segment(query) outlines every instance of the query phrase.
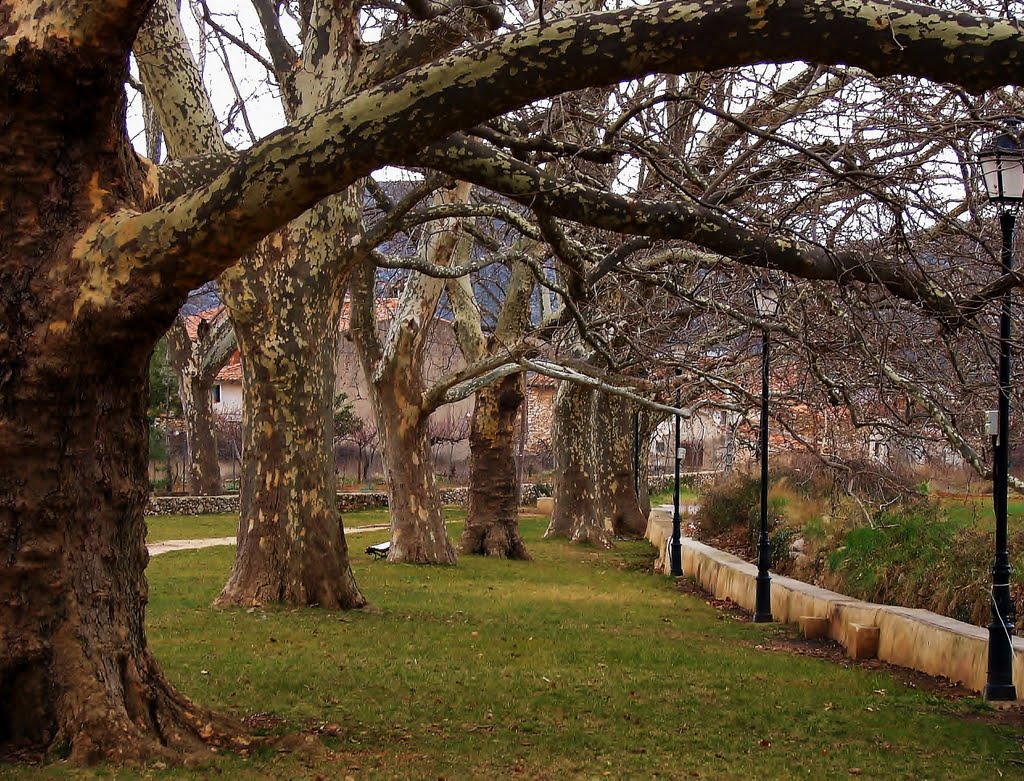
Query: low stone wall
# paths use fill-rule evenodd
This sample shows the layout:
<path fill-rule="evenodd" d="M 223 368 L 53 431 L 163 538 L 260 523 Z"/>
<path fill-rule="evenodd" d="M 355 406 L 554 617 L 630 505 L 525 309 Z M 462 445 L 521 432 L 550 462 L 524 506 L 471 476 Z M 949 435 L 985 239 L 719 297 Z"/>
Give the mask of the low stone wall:
<path fill-rule="evenodd" d="M 886 662 L 947 678 L 977 692 L 984 691 L 987 677 L 988 630 L 924 610 L 875 604 L 855 599 L 786 577 L 773 575 L 771 589 L 773 620 L 794 624 L 804 615 L 828 619 L 828 636 L 848 648 L 853 637 L 853 624 L 879 627 L 878 658 Z M 757 566 L 690 538 L 682 538 L 682 568 L 684 574 L 694 577 L 703 589 L 720 599 L 728 598 L 753 613 L 755 604 Z M 654 511 L 649 519 L 647 537 L 661 554 L 655 568 L 664 573 L 673 520 L 666 512 Z M 1014 656 L 1013 673 L 1019 700 L 1024 700 L 1024 638 L 1014 637 L 1013 642 Z"/>
<path fill-rule="evenodd" d="M 145 511 L 146 515 L 190 515 L 234 513 L 239 511 L 239 494 L 213 496 L 150 496 Z M 338 492 L 337 497 L 341 513 L 388 507 L 388 497 L 386 492 Z M 468 504 L 468 487 L 441 490 L 441 501 L 447 505 L 464 506 Z M 539 488 L 534 484 L 523 484 L 521 502 L 524 506 L 535 504 Z"/>
<path fill-rule="evenodd" d="M 239 509 L 239 497 L 236 493 L 231 495 L 203 496 L 150 496 L 145 510 L 145 515 L 192 515 L 237 513 Z"/>
<path fill-rule="evenodd" d="M 388 507 L 388 497 L 386 492 L 338 492 L 337 499 L 339 509 L 342 513 L 365 510 L 383 508 Z"/>

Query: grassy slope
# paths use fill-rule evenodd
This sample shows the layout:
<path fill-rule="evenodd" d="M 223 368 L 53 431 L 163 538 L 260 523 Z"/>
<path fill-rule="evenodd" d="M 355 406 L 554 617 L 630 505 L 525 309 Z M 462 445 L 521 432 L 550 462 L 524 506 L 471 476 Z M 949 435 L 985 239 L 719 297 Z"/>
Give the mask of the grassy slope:
<path fill-rule="evenodd" d="M 667 579 L 645 573 L 652 552 L 645 543 L 622 544 L 612 553 L 539 540 L 545 521 L 533 518 L 523 525 L 534 563 L 495 561 L 464 557 L 457 568 L 396 567 L 355 553 L 356 576 L 373 609 L 345 614 L 311 610 L 212 611 L 209 607 L 229 569 L 233 553 L 229 548 L 168 554 L 152 561 L 149 629 L 152 645 L 171 679 L 198 701 L 240 715 L 269 711 L 284 720 L 281 729 L 300 730 L 328 723 L 339 725 L 338 737 L 326 740 L 337 756 L 315 759 L 267 752 L 250 759 L 223 757 L 207 769 L 145 771 L 145 777 L 314 778 L 396 779 L 561 778 L 840 778 L 856 767 L 865 778 L 952 779 L 1018 777 L 1024 753 L 1010 730 L 973 719 L 984 707 L 973 703 L 952 704 L 903 687 L 884 674 L 763 650 L 760 641 L 789 629 L 732 621 L 698 600 L 676 593 Z M 59 765 L 13 773 L 15 778 L 68 777 L 78 773 Z M 383 532 L 360 537 L 368 543 L 385 539 Z M 137 776 L 118 770 L 118 779 Z"/>

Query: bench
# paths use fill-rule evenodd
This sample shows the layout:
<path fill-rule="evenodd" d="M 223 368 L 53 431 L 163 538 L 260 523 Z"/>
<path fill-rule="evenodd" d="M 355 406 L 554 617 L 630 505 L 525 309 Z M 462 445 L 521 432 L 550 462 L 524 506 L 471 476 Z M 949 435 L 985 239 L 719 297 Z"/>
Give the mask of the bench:
<path fill-rule="evenodd" d="M 369 546 L 364 551 L 375 559 L 381 559 L 386 558 L 390 547 L 390 541 Z"/>

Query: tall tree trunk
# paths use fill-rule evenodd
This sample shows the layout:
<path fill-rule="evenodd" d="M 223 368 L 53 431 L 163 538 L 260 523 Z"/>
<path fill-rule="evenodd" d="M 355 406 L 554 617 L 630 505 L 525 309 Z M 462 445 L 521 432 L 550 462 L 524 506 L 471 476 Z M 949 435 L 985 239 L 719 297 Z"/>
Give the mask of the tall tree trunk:
<path fill-rule="evenodd" d="M 184 324 L 179 316 L 167 335 L 168 359 L 176 374 L 185 425 L 188 452 L 187 461 L 190 493 L 194 495 L 219 495 L 222 491 L 222 487 L 213 420 L 211 375 L 190 372 L 194 346 L 185 329 Z"/>
<path fill-rule="evenodd" d="M 348 239 L 359 232 L 363 189 L 359 184 L 324 200 L 259 245 L 221 278 L 221 291 L 238 339 L 244 375 L 243 420 L 245 446 L 241 484 L 241 508 L 235 565 L 217 603 L 243 605 L 273 601 L 332 607 L 358 607 L 366 603 L 354 581 L 337 506 L 332 446 L 334 384 L 340 302 L 355 256 L 346 250 Z M 161 122 L 173 151 L 182 156 L 227 148 L 185 41 L 173 2 L 159 0 L 136 44 L 144 78 L 160 96 Z M 344 96 L 358 42 L 358 29 L 332 6 L 317 3 L 307 53 L 314 66 L 302 70 L 301 89 L 281 73 L 288 113 L 308 114 Z M 182 121 L 182 105 L 191 107 L 187 121 Z"/>
<path fill-rule="evenodd" d="M 526 560 L 530 558 L 518 530 L 517 474 L 515 452 L 514 425 L 525 394 L 523 374 L 513 374 L 477 391 L 470 436 L 471 458 L 468 511 L 464 530 L 459 547 L 460 553 Z"/>
<path fill-rule="evenodd" d="M 574 542 L 587 542 L 611 548 L 611 530 L 606 528 L 598 508 L 597 474 L 594 441 L 594 416 L 595 394 L 591 389 L 563 381 L 556 395 L 553 417 L 552 446 L 554 457 L 554 509 L 545 537 L 565 537 Z"/>
<path fill-rule="evenodd" d="M 634 464 L 634 419 L 632 405 L 624 398 L 604 393 L 598 393 L 595 407 L 595 442 L 597 451 L 598 481 L 600 500 L 600 511 L 604 518 L 605 528 L 610 527 L 614 535 L 640 538 L 646 533 L 647 517 L 641 510 L 636 490 Z"/>
<path fill-rule="evenodd" d="M 0 752 L 67 746 L 74 761 L 139 759 L 172 754 L 172 749 L 200 747 L 204 736 L 214 739 L 227 727 L 174 691 L 157 667 L 145 638 L 145 607 L 147 600 L 144 506 L 147 490 L 147 367 L 151 351 L 185 296 L 164 285 L 162 300 L 152 295 L 150 276 L 113 273 L 130 267 L 124 251 L 92 252 L 87 233 L 103 218 L 144 201 L 143 173 L 124 136 L 123 89 L 127 47 L 139 20 L 122 8 L 113 16 L 124 27 L 81 32 L 88 47 L 48 38 L 45 51 L 22 40 L 3 55 L 0 102 L 5 107 L 0 129 L 0 394 L 0 670 Z M 39 5 L 40 25 L 66 30 L 65 19 L 48 17 Z"/>
<path fill-rule="evenodd" d="M 353 609 L 366 604 L 352 573 L 337 503 L 333 457 L 333 415 L 338 329 L 338 304 L 332 280 L 305 285 L 305 297 L 261 295 L 261 287 L 284 289 L 287 279 L 309 272 L 302 262 L 302 251 L 276 258 L 256 275 L 232 278 L 227 285 L 245 381 L 243 388 L 243 434 L 245 442 L 240 491 L 241 501 L 237 552 L 231 575 L 217 600 L 218 605 L 250 605 L 271 602 Z M 263 307 L 274 306 L 273 317 Z"/>
<path fill-rule="evenodd" d="M 447 534 L 441 501 L 434 474 L 428 435 L 428 417 L 423 415 L 416 401 L 422 394 L 409 379 L 416 372 L 401 378 L 390 374 L 371 387 L 380 434 L 388 487 L 391 539 L 388 560 L 394 562 L 452 565 L 456 563 L 456 554 Z"/>

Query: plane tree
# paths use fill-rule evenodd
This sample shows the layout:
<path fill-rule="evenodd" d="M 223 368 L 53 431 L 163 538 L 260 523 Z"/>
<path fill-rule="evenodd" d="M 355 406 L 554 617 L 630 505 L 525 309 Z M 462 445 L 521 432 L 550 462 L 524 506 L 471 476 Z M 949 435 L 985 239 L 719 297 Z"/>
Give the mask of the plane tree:
<path fill-rule="evenodd" d="M 151 4 L 142 1 L 0 2 L 0 102 L 9 107 L 0 130 L 0 467 L 0 593 L 0 743 L 69 747 L 72 761 L 165 757 L 209 743 L 232 743 L 233 728 L 179 694 L 161 672 L 145 639 L 146 368 L 150 353 L 191 290 L 222 273 L 261 239 L 382 165 L 400 160 L 465 128 L 544 96 L 661 71 L 717 68 L 770 60 L 844 61 L 884 73 L 899 72 L 945 80 L 977 91 L 1001 85 L 1024 56 L 1024 39 L 1014 25 L 905 4 L 853 3 L 771 4 L 674 2 L 575 17 L 524 29 L 425 63 L 294 120 L 240 155 L 213 154 L 158 169 L 136 155 L 126 139 L 124 108 L 129 52 Z M 755 257 L 812 276 L 829 253 L 763 236 Z M 833 279 L 842 263 L 828 262 Z"/>

